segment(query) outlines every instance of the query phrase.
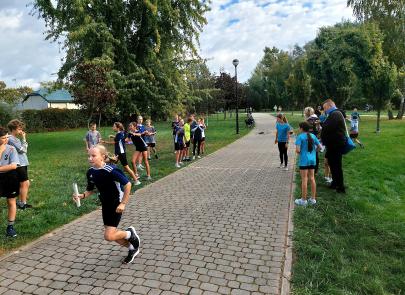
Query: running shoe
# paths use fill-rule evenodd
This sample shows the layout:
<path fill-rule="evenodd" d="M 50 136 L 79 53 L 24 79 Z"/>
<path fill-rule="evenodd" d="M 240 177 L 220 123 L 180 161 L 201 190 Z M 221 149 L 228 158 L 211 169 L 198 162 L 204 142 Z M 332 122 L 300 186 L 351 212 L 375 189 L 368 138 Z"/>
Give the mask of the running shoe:
<path fill-rule="evenodd" d="M 139 180 L 135 180 L 137 181 L 134 181 L 134 185 L 136 186 L 141 185 L 141 182 Z"/>
<path fill-rule="evenodd" d="M 146 180 L 149 181 L 153 180 L 152 179 L 152 177 L 151 176 L 147 176 Z"/>
<path fill-rule="evenodd" d="M 197 156 L 198 159 L 201 159 L 201 156 Z"/>
<path fill-rule="evenodd" d="M 181 167 L 177 162 L 175 165 L 176 168 L 181 168 Z"/>
<path fill-rule="evenodd" d="M 283 168 L 285 166 L 283 164 L 279 164 L 281 165 L 277 168 Z"/>
<path fill-rule="evenodd" d="M 139 252 L 140 240 L 139 237 L 136 232 L 135 228 L 132 225 L 125 230 L 131 232 L 131 235 L 129 239 L 128 240 L 135 249 L 136 251 L 137 249 L 138 253 L 135 254 L 138 254 Z"/>
<path fill-rule="evenodd" d="M 140 164 L 138 164 L 137 167 L 137 169 L 142 170 L 144 170 L 143 166 Z"/>
<path fill-rule="evenodd" d="M 129 250 L 128 253 L 127 257 L 123 260 L 124 265 L 125 264 L 127 264 L 131 263 L 139 252 L 139 248 L 138 250 Z"/>
<path fill-rule="evenodd" d="M 196 157 L 194 156 L 193 155 L 192 160 L 195 160 Z"/>
<path fill-rule="evenodd" d="M 296 199 L 295 202 L 296 205 L 301 206 L 307 206 L 307 202 L 308 204 L 307 200 L 303 200 L 301 197 L 300 199 Z"/>
<path fill-rule="evenodd" d="M 32 208 L 32 205 L 28 204 L 24 204 L 24 203 L 18 200 L 16 203 L 17 207 L 17 209 L 25 210 L 26 209 Z"/>
<path fill-rule="evenodd" d="M 6 237 L 13 237 L 13 238 L 17 236 L 17 234 L 13 226 L 14 225 L 8 225 L 6 231 Z"/>
<path fill-rule="evenodd" d="M 315 205 L 317 203 L 316 199 L 315 199 L 311 197 L 308 201 L 309 204 L 311 205 Z"/>
<path fill-rule="evenodd" d="M 285 166 L 284 169 L 284 171 L 288 171 L 289 170 L 287 166 Z"/>
<path fill-rule="evenodd" d="M 179 162 L 180 165 L 184 165 L 184 163 L 183 162 Z"/>

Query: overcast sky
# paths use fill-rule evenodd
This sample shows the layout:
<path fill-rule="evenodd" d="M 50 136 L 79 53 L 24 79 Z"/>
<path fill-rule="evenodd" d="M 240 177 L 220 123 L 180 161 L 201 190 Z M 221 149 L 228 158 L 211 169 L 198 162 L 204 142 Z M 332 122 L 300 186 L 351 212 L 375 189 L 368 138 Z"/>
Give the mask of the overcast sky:
<path fill-rule="evenodd" d="M 208 63 L 212 72 L 218 73 L 220 69 L 233 73 L 232 59 L 236 58 L 240 60 L 238 71 L 239 80 L 246 81 L 262 56 L 264 47 L 270 47 L 274 46 L 288 51 L 295 44 L 303 45 L 315 37 L 319 27 L 332 25 L 345 19 L 352 19 L 352 10 L 346 7 L 346 0 L 212 0 L 211 10 L 207 15 L 208 23 L 200 37 L 201 56 L 208 59 Z M 44 40 L 45 25 L 43 21 L 29 14 L 31 7 L 26 7 L 30 0 L 0 0 L 0 79 L 10 86 L 27 85 L 34 88 L 38 87 L 40 81 L 55 80 L 55 74 L 61 65 L 61 54 L 58 44 Z"/>

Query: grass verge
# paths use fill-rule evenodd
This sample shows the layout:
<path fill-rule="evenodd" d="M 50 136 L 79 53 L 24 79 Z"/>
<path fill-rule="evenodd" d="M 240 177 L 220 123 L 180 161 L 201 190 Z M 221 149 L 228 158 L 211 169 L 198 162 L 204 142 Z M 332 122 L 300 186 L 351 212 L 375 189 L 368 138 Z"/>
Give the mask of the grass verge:
<path fill-rule="evenodd" d="M 76 208 L 71 199 L 72 189 L 72 183 L 77 182 L 81 192 L 85 189 L 86 184 L 85 173 L 89 167 L 83 139 L 87 130 L 81 129 L 68 131 L 28 134 L 29 149 L 28 154 L 30 162 L 29 171 L 29 176 L 31 183 L 29 203 L 33 205 L 34 209 L 18 210 L 15 227 L 18 234 L 17 238 L 13 239 L 4 238 L 7 218 L 7 207 L 5 198 L 0 198 L 0 225 L 0 254 L 4 253 L 23 245 L 81 216 L 94 210 L 99 206 L 98 199 L 94 197 L 83 203 L 81 208 Z M 248 133 L 244 123 L 245 115 L 239 117 L 241 127 L 239 136 L 235 134 L 235 117 L 224 120 L 221 114 L 209 117 L 206 133 L 206 154 L 212 153 Z M 154 159 L 150 160 L 152 181 L 160 179 L 177 170 L 174 166 L 175 160 L 173 151 L 172 134 L 170 127 L 170 122 L 157 122 L 155 126 L 158 132 L 157 139 L 157 147 L 159 154 L 159 160 Z M 111 127 L 105 127 L 100 130 L 102 137 L 107 138 L 109 134 L 113 134 Z M 127 156 L 129 161 L 135 149 L 130 144 L 127 148 Z M 151 182 L 146 181 L 145 176 L 141 174 L 142 185 L 135 187 L 135 190 Z M 109 150 L 113 153 L 113 145 L 108 145 Z"/>
<path fill-rule="evenodd" d="M 294 257 L 292 286 L 294 294 L 368 294 L 372 295 L 405 294 L 405 158 L 403 154 L 405 143 L 405 121 L 394 121 L 383 120 L 380 134 L 375 133 L 376 119 L 364 117 L 360 123 L 360 139 L 365 145 L 365 149 L 358 148 L 344 157 L 343 165 L 346 184 L 348 188 L 346 195 L 337 194 L 327 188 L 323 180 L 323 155 L 321 155 L 321 169 L 317 177 L 318 191 L 318 204 L 314 207 L 294 209 L 294 233 L 293 237 Z M 290 115 L 288 118 L 291 125 L 296 128 L 303 117 Z M 295 198 L 300 198 L 300 179 L 297 170 Z"/>

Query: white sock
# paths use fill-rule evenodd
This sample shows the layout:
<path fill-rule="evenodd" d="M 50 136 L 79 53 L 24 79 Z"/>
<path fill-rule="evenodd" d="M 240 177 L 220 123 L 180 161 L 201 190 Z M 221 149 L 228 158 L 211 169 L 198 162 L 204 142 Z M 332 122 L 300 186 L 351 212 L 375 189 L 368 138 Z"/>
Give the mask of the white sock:
<path fill-rule="evenodd" d="M 131 250 L 135 250 L 135 249 L 132 244 L 129 244 L 128 249 Z"/>
<path fill-rule="evenodd" d="M 126 231 L 126 235 L 125 239 L 128 240 L 131 236 L 131 232 L 130 231 Z"/>

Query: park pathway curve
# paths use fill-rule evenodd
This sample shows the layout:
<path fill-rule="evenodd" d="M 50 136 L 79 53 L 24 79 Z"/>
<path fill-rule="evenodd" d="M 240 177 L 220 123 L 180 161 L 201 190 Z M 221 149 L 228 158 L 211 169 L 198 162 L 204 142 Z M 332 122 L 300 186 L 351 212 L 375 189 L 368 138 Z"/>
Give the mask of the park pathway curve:
<path fill-rule="evenodd" d="M 141 251 L 132 264 L 123 266 L 121 262 L 127 251 L 115 244 L 103 241 L 103 230 L 100 210 L 93 212 L 16 252 L 0 259 L 0 294 L 162 294 L 279 294 L 286 293 L 282 282 L 290 267 L 285 263 L 290 217 L 293 156 L 290 148 L 289 172 L 276 168 L 279 164 L 277 147 L 274 143 L 274 118 L 266 114 L 255 114 L 256 128 L 244 137 L 216 152 L 136 192 L 127 208 L 120 225 L 124 227 L 134 224 L 141 238 Z M 209 141 L 209 129 L 206 135 Z"/>

